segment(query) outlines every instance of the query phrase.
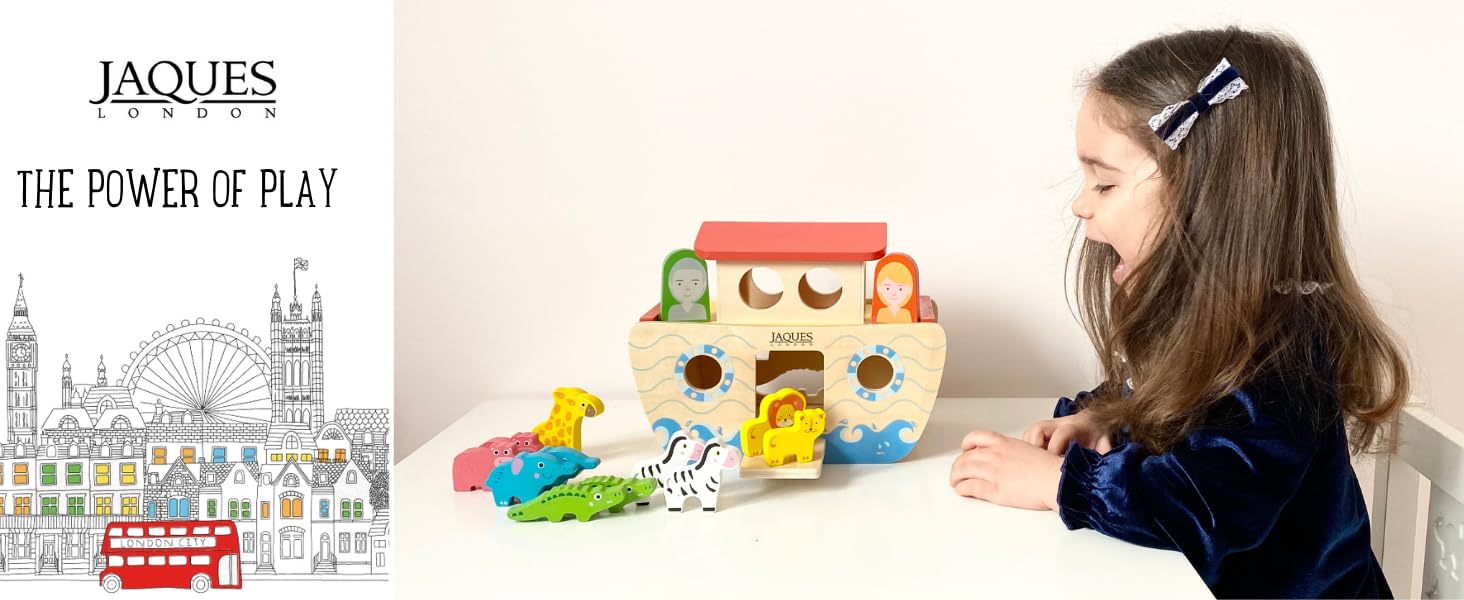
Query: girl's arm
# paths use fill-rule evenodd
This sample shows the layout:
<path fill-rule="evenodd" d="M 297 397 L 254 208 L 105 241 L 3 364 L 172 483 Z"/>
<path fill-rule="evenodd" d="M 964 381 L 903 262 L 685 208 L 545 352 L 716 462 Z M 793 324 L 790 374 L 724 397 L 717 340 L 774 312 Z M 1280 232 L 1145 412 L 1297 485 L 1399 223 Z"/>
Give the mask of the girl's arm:
<path fill-rule="evenodd" d="M 1058 488 L 1059 515 L 1069 529 L 1088 527 L 1113 537 L 1146 546 L 1179 550 L 1194 564 L 1207 584 L 1217 580 L 1221 557 L 1254 547 L 1266 538 L 1285 504 L 1293 497 L 1315 453 L 1316 434 L 1267 416 L 1246 392 L 1237 391 L 1223 401 L 1231 416 L 1240 416 L 1247 425 L 1197 429 L 1164 454 L 1152 455 L 1133 442 L 1102 455 L 1074 444 L 1067 449 Z"/>

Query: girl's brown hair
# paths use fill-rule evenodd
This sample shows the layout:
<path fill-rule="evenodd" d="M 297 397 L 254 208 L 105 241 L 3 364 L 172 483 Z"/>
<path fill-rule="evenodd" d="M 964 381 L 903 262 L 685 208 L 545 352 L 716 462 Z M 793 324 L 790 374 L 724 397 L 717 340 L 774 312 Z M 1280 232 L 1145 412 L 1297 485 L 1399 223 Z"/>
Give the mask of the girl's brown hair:
<path fill-rule="evenodd" d="M 1319 398 L 1311 408 L 1320 425 L 1345 416 L 1354 452 L 1373 448 L 1408 396 L 1409 382 L 1404 355 L 1365 297 L 1347 261 L 1340 230 L 1331 132 L 1322 83 L 1307 54 L 1293 41 L 1280 35 L 1229 28 L 1171 34 L 1140 43 L 1103 67 L 1089 82 L 1090 99 L 1099 103 L 1104 121 L 1148 149 L 1158 163 L 1163 206 L 1150 253 L 1119 287 L 1109 277 L 1120 259 L 1110 245 L 1085 240 L 1078 252 L 1075 273 L 1078 310 L 1109 382 L 1132 381 L 1126 398 L 1115 385 L 1101 386 L 1085 409 L 1110 430 L 1127 425 L 1132 439 L 1161 452 L 1206 421 L 1211 406 L 1228 394 L 1270 375 L 1305 376 L 1317 394 L 1335 394 L 1339 405 L 1330 409 Z M 1243 94 L 1200 116 L 1176 151 L 1167 148 L 1146 122 L 1167 105 L 1187 98 L 1221 58 L 1227 58 L 1250 86 Z M 1277 285 L 1312 281 L 1330 285 L 1309 294 L 1278 292 Z"/>

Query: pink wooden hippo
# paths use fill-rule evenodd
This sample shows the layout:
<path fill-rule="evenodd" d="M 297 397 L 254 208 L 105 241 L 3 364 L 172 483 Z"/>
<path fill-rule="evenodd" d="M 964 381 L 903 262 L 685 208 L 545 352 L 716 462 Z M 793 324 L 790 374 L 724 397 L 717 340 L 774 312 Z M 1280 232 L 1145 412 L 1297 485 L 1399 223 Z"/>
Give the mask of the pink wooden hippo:
<path fill-rule="evenodd" d="M 507 461 L 517 454 L 539 450 L 543 448 L 535 432 L 521 432 L 509 437 L 495 437 L 477 447 L 467 449 L 459 453 L 454 459 L 452 475 L 454 491 L 487 490 L 486 481 L 488 475 L 494 467 Z"/>

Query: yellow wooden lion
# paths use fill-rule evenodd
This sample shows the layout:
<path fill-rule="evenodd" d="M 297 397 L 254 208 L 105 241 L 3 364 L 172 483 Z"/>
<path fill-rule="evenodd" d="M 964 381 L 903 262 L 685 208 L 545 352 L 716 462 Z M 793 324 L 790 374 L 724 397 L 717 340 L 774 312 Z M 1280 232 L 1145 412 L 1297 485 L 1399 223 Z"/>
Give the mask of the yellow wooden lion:
<path fill-rule="evenodd" d="M 804 393 L 794 388 L 782 388 L 775 392 L 767 395 L 762 399 L 757 416 L 741 424 L 741 437 L 746 456 L 758 456 L 762 451 L 763 436 L 772 429 L 786 427 L 792 425 L 792 417 L 795 412 L 804 408 L 807 402 Z"/>
<path fill-rule="evenodd" d="M 784 464 L 788 456 L 793 456 L 797 462 L 808 462 L 813 461 L 815 442 L 823 434 L 826 419 L 824 411 L 818 408 L 795 411 L 793 427 L 776 428 L 766 432 L 763 436 L 763 446 L 762 451 L 766 464 L 772 468 Z"/>

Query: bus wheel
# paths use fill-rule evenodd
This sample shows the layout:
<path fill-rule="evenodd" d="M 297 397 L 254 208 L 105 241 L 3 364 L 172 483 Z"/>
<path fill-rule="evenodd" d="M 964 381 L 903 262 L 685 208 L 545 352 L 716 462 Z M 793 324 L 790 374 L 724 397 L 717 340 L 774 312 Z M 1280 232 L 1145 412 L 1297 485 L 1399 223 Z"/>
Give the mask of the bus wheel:
<path fill-rule="evenodd" d="M 104 590 L 109 593 L 116 593 L 121 587 L 121 580 L 119 576 L 115 574 L 110 574 L 103 578 L 101 584 Z"/>
<path fill-rule="evenodd" d="M 191 580 L 190 589 L 198 593 L 202 593 L 207 592 L 210 588 L 211 584 L 208 576 L 204 574 L 196 574 Z"/>

